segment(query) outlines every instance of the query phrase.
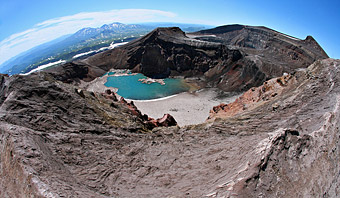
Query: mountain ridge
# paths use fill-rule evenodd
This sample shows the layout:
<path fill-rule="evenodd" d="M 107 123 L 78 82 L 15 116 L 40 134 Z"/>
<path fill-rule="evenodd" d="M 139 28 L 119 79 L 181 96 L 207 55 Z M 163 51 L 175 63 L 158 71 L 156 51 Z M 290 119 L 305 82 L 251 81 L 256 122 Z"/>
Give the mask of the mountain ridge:
<path fill-rule="evenodd" d="M 268 79 L 282 75 L 284 73 L 290 73 L 299 68 L 308 66 L 318 59 L 328 58 L 327 55 L 312 37 L 308 37 L 304 40 L 296 40 L 295 38 L 284 35 L 268 28 L 237 25 L 223 26 L 201 32 L 190 33 L 186 34 L 178 28 L 158 28 L 146 35 L 123 46 L 97 54 L 88 58 L 73 63 L 83 65 L 90 71 L 92 67 L 94 71 L 102 71 L 86 79 L 90 80 L 103 74 L 110 69 L 129 69 L 135 72 L 140 72 L 147 76 L 154 78 L 163 78 L 171 75 L 174 76 L 179 75 L 187 77 L 193 77 L 198 76 L 202 77 L 202 83 L 207 86 L 218 87 L 226 91 L 239 91 L 246 90 L 253 86 L 258 86 Z M 211 35 L 211 32 L 217 30 L 222 33 Z M 207 31 L 210 35 L 206 35 Z"/>
<path fill-rule="evenodd" d="M 243 34 L 242 30 L 247 31 L 247 30 L 254 31 L 254 30 L 259 31 L 264 31 L 268 33 L 265 33 L 270 35 L 270 34 L 274 37 L 281 37 L 282 39 L 282 36 L 290 39 L 290 41 L 303 42 L 303 41 L 312 43 L 313 47 L 316 47 L 318 52 L 316 53 L 318 53 L 324 57 L 329 58 L 329 57 L 326 53 L 317 42 L 311 35 L 305 36 L 307 37 L 303 40 L 277 31 L 264 26 L 255 26 L 243 25 L 235 24 L 233 25 L 226 25 L 206 30 L 202 30 L 195 33 L 198 34 L 207 34 L 211 33 L 220 34 L 225 34 L 229 32 L 236 32 L 239 34 Z M 230 41 L 225 41 L 229 44 Z M 223 38 L 223 36 L 220 37 Z M 311 50 L 311 49 L 312 48 L 308 49 Z"/>

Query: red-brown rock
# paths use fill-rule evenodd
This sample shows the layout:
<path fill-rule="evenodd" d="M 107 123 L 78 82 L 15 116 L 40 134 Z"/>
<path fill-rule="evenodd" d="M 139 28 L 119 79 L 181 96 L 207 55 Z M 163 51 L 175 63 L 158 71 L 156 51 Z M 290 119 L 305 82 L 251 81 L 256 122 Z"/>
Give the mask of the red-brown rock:
<path fill-rule="evenodd" d="M 132 100 L 130 103 L 126 101 L 122 96 L 120 99 L 120 103 L 126 105 L 133 115 L 137 116 L 142 119 L 143 123 L 144 122 L 148 129 L 152 129 L 156 127 L 164 127 L 175 126 L 177 125 L 177 121 L 169 114 L 163 114 L 165 115 L 161 118 L 156 119 L 152 118 L 145 114 L 143 115 L 134 104 Z"/>
<path fill-rule="evenodd" d="M 264 103 L 269 101 L 274 98 L 292 88 L 292 86 L 296 84 L 296 78 L 290 74 L 286 74 L 281 77 L 274 78 L 263 83 L 263 85 L 255 88 L 252 88 L 246 92 L 238 98 L 233 102 L 229 104 L 225 104 L 223 103 L 217 106 L 213 107 L 207 120 L 213 120 L 217 118 L 224 118 L 236 115 L 246 110 L 250 110 Z M 273 109 L 277 109 L 278 104 L 274 104 Z"/>
<path fill-rule="evenodd" d="M 163 114 L 165 115 L 161 118 L 157 119 L 158 126 L 168 127 L 169 126 L 176 126 L 177 124 L 176 120 L 169 114 Z"/>
<path fill-rule="evenodd" d="M 117 97 L 116 96 L 115 92 L 114 92 L 109 89 L 108 89 L 104 92 L 106 93 L 101 94 L 107 99 L 109 99 L 114 101 L 118 101 Z"/>

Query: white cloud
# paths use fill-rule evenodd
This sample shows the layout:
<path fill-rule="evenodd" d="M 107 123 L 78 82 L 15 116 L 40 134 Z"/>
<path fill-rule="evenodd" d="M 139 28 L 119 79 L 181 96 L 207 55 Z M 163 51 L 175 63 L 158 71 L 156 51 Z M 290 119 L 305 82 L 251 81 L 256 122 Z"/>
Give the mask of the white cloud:
<path fill-rule="evenodd" d="M 121 10 L 114 10 L 102 12 L 85 12 L 63 17 L 51 19 L 37 24 L 32 28 L 22 32 L 14 34 L 5 39 L 0 42 L 0 64 L 1 64 L 12 57 L 33 47 L 52 40 L 67 34 L 71 34 L 84 27 L 98 27 L 105 24 L 116 22 L 126 23 L 157 22 L 168 21 L 172 18 L 176 17 L 175 13 L 158 10 L 138 9 L 123 9 Z"/>

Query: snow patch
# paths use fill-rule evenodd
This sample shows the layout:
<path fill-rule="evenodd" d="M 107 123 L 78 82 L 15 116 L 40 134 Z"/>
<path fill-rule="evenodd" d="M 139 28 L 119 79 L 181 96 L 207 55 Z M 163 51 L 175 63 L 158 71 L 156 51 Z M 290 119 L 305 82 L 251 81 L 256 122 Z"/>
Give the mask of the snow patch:
<path fill-rule="evenodd" d="M 54 62 L 42 65 L 41 65 L 38 67 L 30 71 L 29 72 L 24 74 L 19 74 L 22 75 L 28 75 L 34 72 L 50 67 L 54 65 L 61 64 L 61 63 L 65 63 L 67 61 L 63 60 L 59 60 L 59 61 Z"/>
<path fill-rule="evenodd" d="M 281 35 L 290 39 L 297 40 L 295 41 L 300 41 L 300 39 L 293 37 L 289 36 L 285 34 L 280 33 L 280 35 Z"/>
<path fill-rule="evenodd" d="M 127 100 L 137 102 L 151 102 L 165 100 L 176 96 L 179 94 L 175 94 L 173 95 L 172 95 L 160 98 L 153 99 L 147 100 L 139 100 L 125 99 Z"/>
<path fill-rule="evenodd" d="M 73 59 L 89 54 L 93 53 L 97 53 L 108 49 L 112 49 L 114 48 L 128 43 L 129 42 L 115 43 L 114 45 L 113 41 L 110 45 L 111 46 L 106 47 L 103 47 L 97 50 L 93 50 L 86 52 L 78 54 L 72 57 Z"/>
<path fill-rule="evenodd" d="M 197 35 L 187 34 L 189 35 L 185 35 L 190 38 L 194 38 L 207 37 L 216 37 L 216 35 L 211 34 L 213 35 Z"/>

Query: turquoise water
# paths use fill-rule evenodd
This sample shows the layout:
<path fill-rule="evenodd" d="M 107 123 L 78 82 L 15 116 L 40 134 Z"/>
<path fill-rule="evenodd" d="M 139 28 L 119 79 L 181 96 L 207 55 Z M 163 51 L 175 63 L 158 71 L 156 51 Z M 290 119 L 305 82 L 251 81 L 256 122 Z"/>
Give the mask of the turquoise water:
<path fill-rule="evenodd" d="M 136 74 L 138 75 L 120 76 L 114 76 L 108 77 L 105 86 L 118 88 L 118 94 L 123 97 L 128 99 L 141 100 L 147 100 L 165 97 L 168 96 L 183 92 L 188 91 L 190 87 L 181 79 L 164 79 L 165 85 L 162 85 L 158 83 L 145 84 L 137 80 L 147 77 L 142 74 Z"/>
<path fill-rule="evenodd" d="M 108 72 L 106 73 L 101 76 L 102 77 L 106 75 L 113 75 L 117 72 Z"/>

